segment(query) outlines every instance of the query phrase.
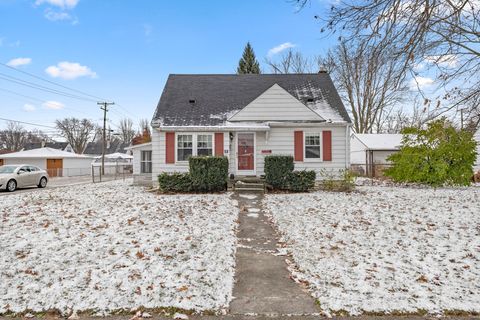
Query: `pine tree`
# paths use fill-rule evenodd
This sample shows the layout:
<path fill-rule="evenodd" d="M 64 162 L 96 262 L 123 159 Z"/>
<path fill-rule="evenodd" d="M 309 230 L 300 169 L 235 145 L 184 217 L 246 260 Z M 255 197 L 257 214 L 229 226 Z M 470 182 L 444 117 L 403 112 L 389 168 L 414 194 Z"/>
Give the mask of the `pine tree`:
<path fill-rule="evenodd" d="M 259 63 L 256 59 L 256 57 L 252 47 L 248 41 L 243 52 L 242 58 L 240 59 L 239 64 L 237 70 L 237 74 L 261 74 L 260 70 Z"/>

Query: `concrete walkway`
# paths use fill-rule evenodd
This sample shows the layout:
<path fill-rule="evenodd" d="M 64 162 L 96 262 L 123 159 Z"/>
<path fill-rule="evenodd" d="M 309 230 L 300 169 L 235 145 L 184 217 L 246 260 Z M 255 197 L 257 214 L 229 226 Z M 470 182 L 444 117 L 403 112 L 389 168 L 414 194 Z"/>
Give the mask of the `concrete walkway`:
<path fill-rule="evenodd" d="M 233 294 L 234 298 L 230 305 L 230 314 L 235 315 L 246 315 L 250 314 L 267 315 L 299 315 L 316 314 L 320 311 L 313 299 L 300 285 L 291 280 L 284 257 L 277 254 L 277 235 L 262 211 L 261 206 L 262 194 L 236 194 L 235 196 L 240 208 L 237 252 L 236 259 L 237 264 Z"/>

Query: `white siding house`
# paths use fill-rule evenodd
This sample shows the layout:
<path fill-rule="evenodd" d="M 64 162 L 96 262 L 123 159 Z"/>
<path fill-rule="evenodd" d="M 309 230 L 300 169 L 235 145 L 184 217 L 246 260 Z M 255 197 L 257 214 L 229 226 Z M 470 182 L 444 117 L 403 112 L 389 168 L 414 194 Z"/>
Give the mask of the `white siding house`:
<path fill-rule="evenodd" d="M 134 176 L 137 181 L 145 181 L 145 177 L 151 173 L 144 173 L 139 165 L 142 153 L 151 149 L 152 168 L 151 179 L 155 184 L 158 175 L 163 172 L 188 172 L 188 156 L 193 155 L 222 155 L 228 157 L 230 174 L 236 176 L 264 176 L 264 158 L 268 155 L 294 155 L 296 170 L 310 169 L 317 171 L 317 178 L 321 179 L 324 171 L 335 175 L 350 167 L 350 119 L 327 73 L 297 75 L 170 75 L 152 121 L 152 143 L 130 147 L 134 155 Z"/>

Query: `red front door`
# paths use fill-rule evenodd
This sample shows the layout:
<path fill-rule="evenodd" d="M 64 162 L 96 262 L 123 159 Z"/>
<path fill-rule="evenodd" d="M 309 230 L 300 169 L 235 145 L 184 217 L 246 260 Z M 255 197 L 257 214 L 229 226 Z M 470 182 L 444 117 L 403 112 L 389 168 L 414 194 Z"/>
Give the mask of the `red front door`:
<path fill-rule="evenodd" d="M 254 144 L 254 133 L 239 133 L 238 136 L 238 147 L 237 145 L 238 151 L 237 150 L 238 158 L 238 170 L 253 171 L 254 169 L 254 155 L 255 151 Z"/>

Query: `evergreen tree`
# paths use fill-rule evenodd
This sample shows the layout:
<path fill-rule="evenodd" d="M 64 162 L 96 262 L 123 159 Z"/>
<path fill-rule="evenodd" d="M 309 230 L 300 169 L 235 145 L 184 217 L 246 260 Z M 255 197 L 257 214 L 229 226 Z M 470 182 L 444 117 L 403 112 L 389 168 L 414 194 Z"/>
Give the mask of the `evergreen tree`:
<path fill-rule="evenodd" d="M 237 68 L 237 74 L 261 74 L 260 70 L 259 63 L 256 58 L 255 54 L 252 47 L 248 41 L 243 52 L 242 58 L 240 59 L 239 64 Z"/>

